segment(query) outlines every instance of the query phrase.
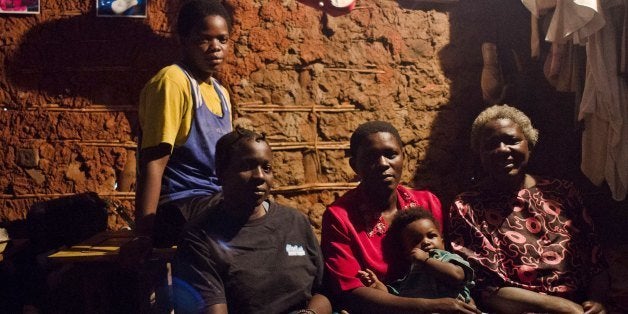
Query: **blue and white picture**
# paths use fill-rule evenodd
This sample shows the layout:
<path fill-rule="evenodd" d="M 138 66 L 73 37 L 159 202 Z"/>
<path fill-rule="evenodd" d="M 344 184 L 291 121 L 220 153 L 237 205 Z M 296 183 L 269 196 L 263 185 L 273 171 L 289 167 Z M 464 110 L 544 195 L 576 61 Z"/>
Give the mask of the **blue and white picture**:
<path fill-rule="evenodd" d="M 110 17 L 134 17 L 145 18 L 147 10 L 147 4 L 148 0 L 97 0 L 97 16 Z"/>

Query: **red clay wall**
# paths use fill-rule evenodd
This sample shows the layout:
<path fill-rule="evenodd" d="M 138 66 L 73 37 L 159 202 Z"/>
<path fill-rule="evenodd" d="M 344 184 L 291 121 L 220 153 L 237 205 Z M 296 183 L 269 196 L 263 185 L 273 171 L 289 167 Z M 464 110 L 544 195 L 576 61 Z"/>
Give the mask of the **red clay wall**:
<path fill-rule="evenodd" d="M 160 67 L 176 58 L 176 45 L 169 35 L 167 13 L 175 8 L 166 7 L 167 1 L 154 1 L 149 8 L 150 19 L 98 18 L 94 14 L 95 1 L 41 1 L 41 14 L 35 16 L 25 15 L 0 15 L 0 105 L 2 110 L 0 114 L 0 221 L 24 219 L 32 202 L 90 191 L 100 193 L 102 197 L 120 201 L 130 207 L 133 199 L 135 134 L 138 94 L 144 82 Z M 122 222 L 113 215 L 109 218 L 111 227 L 120 227 Z M 113 189 L 117 182 L 118 190 Z"/>
<path fill-rule="evenodd" d="M 410 182 L 416 166 L 414 155 L 425 161 L 428 144 L 439 138 L 432 135 L 431 128 L 441 111 L 451 111 L 451 80 L 443 71 L 439 54 L 450 41 L 449 13 L 445 11 L 404 9 L 396 2 L 363 2 L 349 15 L 332 18 L 295 1 L 242 1 L 228 1 L 234 13 L 233 52 L 221 80 L 232 89 L 238 122 L 267 133 L 275 148 L 278 197 L 308 213 L 316 225 L 326 204 L 349 187 L 354 178 L 344 155 L 349 134 L 359 123 L 372 119 L 389 120 L 401 129 L 408 153 L 405 180 Z M 3 31 L 0 56 L 4 66 L 0 76 L 0 103 L 4 109 L 0 123 L 2 147 L 0 162 L 1 221 L 24 219 L 28 207 L 36 201 L 92 190 L 132 208 L 137 95 L 145 81 L 162 66 L 177 60 L 177 47 L 169 28 L 178 7 L 177 1 L 151 1 L 147 19 L 99 18 L 94 15 L 94 1 L 43 1 L 40 16 L 1 15 L 0 27 Z M 459 123 L 454 121 L 439 137 L 453 139 L 459 131 Z M 122 224 L 113 214 L 109 225 L 114 229 Z M 478 67 L 477 50 L 474 61 L 465 66 Z M 451 55 L 451 62 L 460 63 L 461 59 Z"/>
<path fill-rule="evenodd" d="M 505 100 L 522 106 L 537 122 L 545 139 L 537 157 L 543 161 L 542 173 L 569 177 L 578 172 L 578 135 L 573 123 L 573 95 L 560 95 L 551 90 L 540 75 L 540 63 L 529 59 L 529 14 L 518 1 L 479 0 L 437 5 L 422 1 L 359 1 L 355 11 L 341 17 L 330 17 L 297 1 L 233 0 L 226 1 L 234 14 L 233 50 L 220 78 L 230 88 L 235 108 L 236 122 L 267 133 L 275 152 L 276 198 L 307 213 L 317 228 L 325 206 L 356 183 L 345 156 L 351 130 L 364 121 L 378 119 L 392 122 L 401 132 L 407 158 L 404 181 L 434 190 L 445 204 L 470 181 L 472 160 L 467 147 L 469 124 L 483 106 L 479 81 L 482 68 L 480 45 L 486 40 L 499 43 L 503 71 L 512 85 Z M 147 19 L 95 17 L 95 0 L 43 0 L 40 16 L 0 15 L 0 134 L 0 222 L 23 220 L 32 202 L 91 190 L 133 209 L 137 101 L 141 87 L 160 68 L 177 60 L 177 46 L 170 29 L 180 1 L 150 0 Z M 115 229 L 124 225 L 117 215 L 110 214 L 110 227 Z"/>

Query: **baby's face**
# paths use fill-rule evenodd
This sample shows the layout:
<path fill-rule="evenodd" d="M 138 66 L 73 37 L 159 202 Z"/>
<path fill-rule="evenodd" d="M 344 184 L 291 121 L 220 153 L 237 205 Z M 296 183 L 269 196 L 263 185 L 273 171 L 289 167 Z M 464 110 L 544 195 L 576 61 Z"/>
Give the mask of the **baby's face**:
<path fill-rule="evenodd" d="M 427 252 L 434 249 L 444 249 L 444 241 L 439 230 L 430 219 L 419 219 L 407 225 L 402 232 L 402 238 L 404 250 L 408 253 L 414 248 L 417 247 Z"/>

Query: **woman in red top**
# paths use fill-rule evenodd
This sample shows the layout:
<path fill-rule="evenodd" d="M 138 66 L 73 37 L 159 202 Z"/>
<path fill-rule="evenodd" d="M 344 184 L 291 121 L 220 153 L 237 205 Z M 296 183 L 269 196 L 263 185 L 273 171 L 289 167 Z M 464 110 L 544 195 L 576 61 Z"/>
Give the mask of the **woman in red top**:
<path fill-rule="evenodd" d="M 357 188 L 348 192 L 329 207 L 323 217 L 321 246 L 323 251 L 327 276 L 327 285 L 343 308 L 347 308 L 352 312 L 447 312 L 476 313 L 475 307 L 454 299 L 426 299 L 398 297 L 378 290 L 365 287 L 357 276 L 359 271 L 369 267 L 385 283 L 399 279 L 406 267 L 397 264 L 408 259 L 387 252 L 402 252 L 386 239 L 387 228 L 396 212 L 414 206 L 421 206 L 430 211 L 442 226 L 443 221 L 440 202 L 431 192 L 410 189 L 399 185 L 403 168 L 404 156 L 401 139 L 397 130 L 388 122 L 372 121 L 360 125 L 352 135 L 350 142 L 350 164 L 361 180 Z"/>

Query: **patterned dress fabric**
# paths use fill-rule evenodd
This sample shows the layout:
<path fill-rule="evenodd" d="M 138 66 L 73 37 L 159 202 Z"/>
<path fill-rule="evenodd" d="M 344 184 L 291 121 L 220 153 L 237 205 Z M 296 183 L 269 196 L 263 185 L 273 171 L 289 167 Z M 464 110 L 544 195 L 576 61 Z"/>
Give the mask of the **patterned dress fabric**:
<path fill-rule="evenodd" d="M 451 242 L 453 251 L 468 260 L 476 272 L 476 283 L 479 291 L 494 289 L 505 286 L 512 286 L 578 301 L 583 300 L 586 287 L 592 275 L 600 272 L 604 266 L 598 243 L 593 233 L 593 225 L 582 202 L 580 195 L 571 182 L 561 180 L 539 178 L 536 185 L 530 188 L 524 188 L 510 195 L 479 189 L 459 195 L 450 210 L 450 230 L 448 238 Z"/>

